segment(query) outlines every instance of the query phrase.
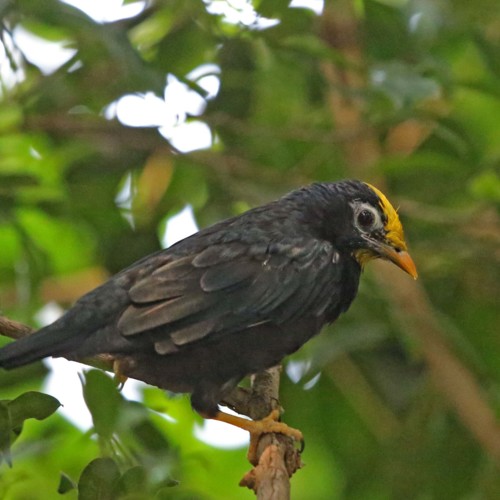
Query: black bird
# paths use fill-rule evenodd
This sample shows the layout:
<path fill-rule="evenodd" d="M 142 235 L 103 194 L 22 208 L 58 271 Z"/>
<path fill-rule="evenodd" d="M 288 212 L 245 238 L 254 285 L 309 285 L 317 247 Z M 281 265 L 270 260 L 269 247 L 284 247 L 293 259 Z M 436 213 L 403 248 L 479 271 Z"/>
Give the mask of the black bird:
<path fill-rule="evenodd" d="M 86 357 L 102 353 L 110 354 L 125 367 L 127 375 L 175 392 L 189 392 L 194 409 L 204 416 L 230 422 L 251 430 L 250 425 L 219 411 L 218 404 L 244 377 L 275 365 L 347 310 L 355 297 L 363 264 L 371 259 L 380 257 L 391 261 L 416 279 L 416 268 L 407 250 L 399 217 L 385 196 L 376 188 L 360 181 L 349 180 L 335 183 L 317 183 L 294 191 L 280 199 L 209 227 L 167 249 L 146 257 L 114 276 L 107 282 L 84 296 L 59 320 L 31 335 L 0 349 L 0 367 L 13 368 L 50 356 Z M 271 426 L 268 430 L 280 432 L 280 428 Z"/>

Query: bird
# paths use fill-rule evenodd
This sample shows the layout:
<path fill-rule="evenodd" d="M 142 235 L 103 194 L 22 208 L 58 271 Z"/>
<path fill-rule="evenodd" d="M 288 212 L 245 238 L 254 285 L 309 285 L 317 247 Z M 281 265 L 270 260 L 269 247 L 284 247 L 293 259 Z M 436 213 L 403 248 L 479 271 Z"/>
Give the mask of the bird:
<path fill-rule="evenodd" d="M 253 422 L 221 411 L 219 405 L 243 378 L 279 364 L 284 357 L 294 352 L 349 308 L 357 293 L 361 272 L 367 262 L 377 258 L 388 260 L 416 279 L 416 267 L 408 252 L 398 213 L 379 189 L 358 179 L 310 184 L 289 193 L 281 198 L 205 228 L 168 248 L 144 257 L 81 298 L 60 318 L 53 323 L 0 349 L 0 366 L 9 369 L 28 364 L 49 356 L 62 356 L 79 359 L 100 354 L 108 354 L 126 369 L 126 375 L 177 393 L 191 393 L 191 406 L 202 416 L 230 423 L 259 435 L 263 432 L 281 432 L 301 440 L 301 433 L 280 422 L 276 411 L 261 422 Z"/>

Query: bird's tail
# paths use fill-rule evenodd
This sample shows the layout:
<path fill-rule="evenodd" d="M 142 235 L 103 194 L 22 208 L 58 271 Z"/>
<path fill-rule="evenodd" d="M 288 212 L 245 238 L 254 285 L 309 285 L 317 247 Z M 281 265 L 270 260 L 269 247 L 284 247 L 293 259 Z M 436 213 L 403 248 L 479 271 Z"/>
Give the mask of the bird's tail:
<path fill-rule="evenodd" d="M 0 349 L 0 367 L 9 369 L 25 365 L 36 361 L 48 356 L 56 356 L 71 351 L 75 342 L 75 338 L 68 335 L 66 331 L 57 322 L 44 328 L 33 334 L 29 335 L 7 345 Z"/>

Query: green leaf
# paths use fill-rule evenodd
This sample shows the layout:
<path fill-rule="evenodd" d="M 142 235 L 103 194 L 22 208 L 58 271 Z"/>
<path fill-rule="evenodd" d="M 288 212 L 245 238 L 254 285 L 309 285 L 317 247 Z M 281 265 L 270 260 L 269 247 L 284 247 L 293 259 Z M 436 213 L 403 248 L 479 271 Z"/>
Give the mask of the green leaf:
<path fill-rule="evenodd" d="M 0 401 L 0 463 L 3 458 L 10 465 L 12 464 L 10 454 L 10 446 L 13 438 L 15 439 L 21 432 L 23 424 L 26 419 L 33 418 L 39 420 L 43 420 L 55 412 L 61 405 L 59 401 L 53 397 L 39 392 L 31 391 L 22 394 L 14 400 Z"/>
<path fill-rule="evenodd" d="M 8 403 L 8 409 L 10 417 L 11 427 L 13 430 L 21 426 L 26 419 L 33 418 L 40 420 L 44 420 L 55 412 L 62 404 L 55 398 L 49 395 L 39 392 L 31 391 L 23 394 Z"/>
<path fill-rule="evenodd" d="M 127 470 L 121 477 L 118 482 L 117 488 L 120 494 L 141 493 L 145 493 L 147 486 L 147 478 L 146 469 L 141 466 L 135 466 Z"/>
<path fill-rule="evenodd" d="M 151 409 L 157 412 L 162 413 L 167 413 L 170 405 L 170 400 L 166 396 L 165 391 L 157 388 L 151 387 L 146 387 L 143 391 L 143 401 L 146 406 Z"/>
<path fill-rule="evenodd" d="M 145 449 L 152 453 L 156 453 L 161 454 L 167 452 L 169 449 L 169 442 L 150 420 L 143 420 L 143 421 L 134 426 L 132 430 L 133 434 Z"/>
<path fill-rule="evenodd" d="M 116 491 L 116 486 L 120 477 L 120 473 L 117 464 L 110 458 L 97 458 L 88 464 L 82 472 L 78 485 L 78 500 L 114 500 L 117 498 Z"/>
<path fill-rule="evenodd" d="M 77 484 L 66 474 L 62 472 L 61 472 L 59 485 L 57 491 L 60 494 L 64 494 L 68 492 L 77 488 Z"/>
<path fill-rule="evenodd" d="M 99 436 L 105 439 L 110 439 L 115 429 L 123 399 L 118 390 L 115 381 L 103 372 L 99 370 L 91 370 L 85 373 L 85 379 L 83 387 L 83 395 L 92 417 L 95 430 Z"/>

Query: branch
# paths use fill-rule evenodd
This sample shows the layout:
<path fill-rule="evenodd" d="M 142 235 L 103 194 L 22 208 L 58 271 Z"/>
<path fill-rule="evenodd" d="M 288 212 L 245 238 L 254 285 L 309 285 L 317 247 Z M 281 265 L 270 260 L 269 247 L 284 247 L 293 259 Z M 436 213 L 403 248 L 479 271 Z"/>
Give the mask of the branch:
<path fill-rule="evenodd" d="M 287 436 L 272 433 L 263 435 L 257 448 L 257 454 L 258 462 L 255 468 L 246 474 L 240 482 L 240 486 L 247 487 L 255 491 L 258 500 L 286 500 L 290 498 L 290 478 L 302 465 L 300 458 L 300 454 L 295 448 L 293 440 Z M 281 367 L 277 366 L 255 375 L 252 380 L 252 388 L 250 395 L 249 415 L 252 419 L 257 420 L 266 417 L 271 411 L 279 406 L 278 401 Z"/>
<path fill-rule="evenodd" d="M 18 339 L 28 335 L 34 331 L 32 328 L 28 326 L 13 320 L 11 320 L 3 316 L 0 316 L 0 334 L 9 338 Z"/>

